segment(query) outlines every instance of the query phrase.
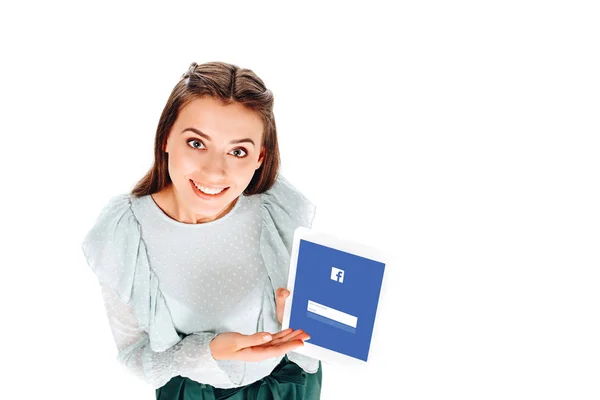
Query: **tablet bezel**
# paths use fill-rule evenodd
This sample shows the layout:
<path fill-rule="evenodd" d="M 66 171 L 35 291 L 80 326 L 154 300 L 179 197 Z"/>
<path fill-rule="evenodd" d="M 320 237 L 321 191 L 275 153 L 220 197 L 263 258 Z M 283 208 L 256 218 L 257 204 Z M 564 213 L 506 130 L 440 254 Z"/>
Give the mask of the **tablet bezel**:
<path fill-rule="evenodd" d="M 376 335 L 380 305 L 380 301 L 383 296 L 385 277 L 387 266 L 387 258 L 383 251 L 371 246 L 341 238 L 301 226 L 294 231 L 287 288 L 290 293 L 285 303 L 282 325 L 283 330 L 288 329 L 291 316 L 291 308 L 293 301 L 299 247 L 301 239 L 317 244 L 326 246 L 358 256 L 370 259 L 385 264 L 382 281 L 369 349 L 367 361 L 373 352 L 373 346 Z M 346 367 L 351 366 L 364 366 L 369 362 L 310 343 L 310 339 L 304 342 L 304 346 L 297 348 L 293 352 L 321 360 L 322 362 L 333 365 Z"/>

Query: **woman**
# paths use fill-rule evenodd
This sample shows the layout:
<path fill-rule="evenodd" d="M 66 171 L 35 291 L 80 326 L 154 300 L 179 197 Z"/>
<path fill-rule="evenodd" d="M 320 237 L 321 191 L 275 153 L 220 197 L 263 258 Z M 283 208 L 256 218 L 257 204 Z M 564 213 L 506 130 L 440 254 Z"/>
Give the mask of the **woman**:
<path fill-rule="evenodd" d="M 113 334 L 119 353 L 117 358 L 129 370 L 156 388 L 156 399 L 202 398 L 228 399 L 278 398 L 319 399 L 323 369 L 318 360 L 294 352 L 310 335 L 302 330 L 281 329 L 291 248 L 294 230 L 299 226 L 311 227 L 316 207 L 279 173 L 279 154 L 272 93 L 251 70 L 220 62 L 199 65 L 193 63 L 174 88 L 161 115 L 155 138 L 154 164 L 131 192 L 112 197 L 86 236 L 82 247 L 89 265 L 98 277 Z"/>

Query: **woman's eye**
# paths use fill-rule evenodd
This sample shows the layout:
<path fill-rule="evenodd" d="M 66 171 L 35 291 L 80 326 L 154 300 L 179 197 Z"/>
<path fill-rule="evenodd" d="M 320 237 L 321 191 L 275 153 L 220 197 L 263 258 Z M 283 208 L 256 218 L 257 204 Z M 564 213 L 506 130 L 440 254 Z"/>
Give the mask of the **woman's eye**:
<path fill-rule="evenodd" d="M 188 144 L 191 144 L 191 147 L 194 148 L 201 148 L 192 144 L 194 143 L 198 143 L 202 145 L 203 146 L 204 146 L 202 142 L 198 140 L 192 140 L 188 141 Z"/>
<path fill-rule="evenodd" d="M 233 153 L 238 152 L 237 154 L 238 154 L 237 156 L 235 153 L 234 155 L 239 158 L 245 157 L 247 154 L 245 150 L 240 148 L 241 149 L 236 149 L 231 152 Z M 239 152 L 243 152 L 243 155 L 239 155 L 239 153 Z"/>
<path fill-rule="evenodd" d="M 204 148 L 204 146 L 203 142 L 199 140 L 192 139 L 187 142 L 192 148 L 197 149 Z M 247 154 L 246 150 L 242 148 L 238 148 L 230 152 L 235 156 L 238 158 L 242 158 L 246 156 Z"/>

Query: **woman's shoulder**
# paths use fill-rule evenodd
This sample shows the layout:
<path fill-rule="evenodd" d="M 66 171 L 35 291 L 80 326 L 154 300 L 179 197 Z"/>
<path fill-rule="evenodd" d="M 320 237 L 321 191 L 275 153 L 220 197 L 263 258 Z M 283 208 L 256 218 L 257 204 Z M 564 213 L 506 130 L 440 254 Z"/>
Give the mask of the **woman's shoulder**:
<path fill-rule="evenodd" d="M 180 339 L 171 321 L 170 315 L 157 284 L 158 280 L 150 266 L 144 241 L 142 240 L 140 227 L 132 207 L 140 198 L 124 192 L 110 198 L 100 212 L 95 222 L 84 237 L 82 249 L 89 268 L 96 274 L 100 282 L 116 291 L 122 301 L 133 306 L 140 328 L 148 332 L 150 336 L 151 346 L 154 351 L 162 351 L 175 343 Z"/>
<path fill-rule="evenodd" d="M 92 225 L 87 231 L 83 239 L 82 249 L 91 268 L 99 272 L 98 270 L 105 269 L 108 265 L 120 262 L 113 256 L 117 253 L 122 253 L 123 245 L 132 244 L 136 242 L 139 236 L 139 228 L 135 217 L 132 210 L 132 202 L 135 201 L 132 195 L 128 193 L 120 193 L 109 198 L 100 211 Z M 134 250 L 132 247 L 126 250 L 130 252 Z M 111 276 L 110 280 L 115 279 L 115 276 Z"/>
<path fill-rule="evenodd" d="M 109 198 L 101 209 L 94 222 L 84 235 L 81 247 L 89 266 L 103 282 L 107 282 L 114 286 L 121 283 L 120 280 L 124 269 L 135 264 L 135 260 L 138 256 L 139 244 L 141 237 L 139 224 L 132 208 L 132 204 L 138 200 L 130 193 L 120 193 Z"/>
<path fill-rule="evenodd" d="M 129 193 L 120 193 L 110 197 L 100 211 L 99 216 L 117 212 L 123 212 L 128 210 L 131 206 L 133 200 L 133 196 Z"/>
<path fill-rule="evenodd" d="M 309 227 L 311 226 L 316 211 L 316 207 L 310 199 L 284 176 L 279 174 L 273 186 L 268 190 L 261 194 L 261 203 L 263 207 L 263 213 L 264 217 L 273 219 L 276 224 L 278 221 Z"/>
<path fill-rule="evenodd" d="M 279 175 L 274 185 L 268 190 L 261 194 L 261 200 L 262 226 L 260 242 L 261 251 L 271 282 L 273 291 L 280 287 L 285 287 L 287 283 L 293 239 L 296 228 L 302 226 L 311 229 L 316 210 L 316 206 L 299 189 L 283 176 Z"/>
<path fill-rule="evenodd" d="M 111 196 L 105 203 L 100 210 L 95 222 L 94 227 L 101 225 L 105 225 L 110 221 L 118 220 L 118 222 L 125 223 L 125 222 L 132 223 L 136 222 L 135 217 L 137 207 L 147 196 L 138 197 L 129 192 L 127 193 L 121 193 Z M 123 219 L 124 216 L 128 216 L 130 218 Z"/>

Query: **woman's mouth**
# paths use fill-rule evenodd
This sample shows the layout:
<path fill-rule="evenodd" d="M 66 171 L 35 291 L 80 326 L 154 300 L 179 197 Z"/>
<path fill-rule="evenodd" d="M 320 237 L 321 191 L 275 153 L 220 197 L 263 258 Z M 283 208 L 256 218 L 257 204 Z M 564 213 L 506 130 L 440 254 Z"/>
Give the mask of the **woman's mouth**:
<path fill-rule="evenodd" d="M 205 187 L 197 183 L 190 179 L 191 184 L 194 191 L 199 197 L 207 199 L 211 199 L 221 197 L 230 187 L 219 188 L 215 188 Z"/>

